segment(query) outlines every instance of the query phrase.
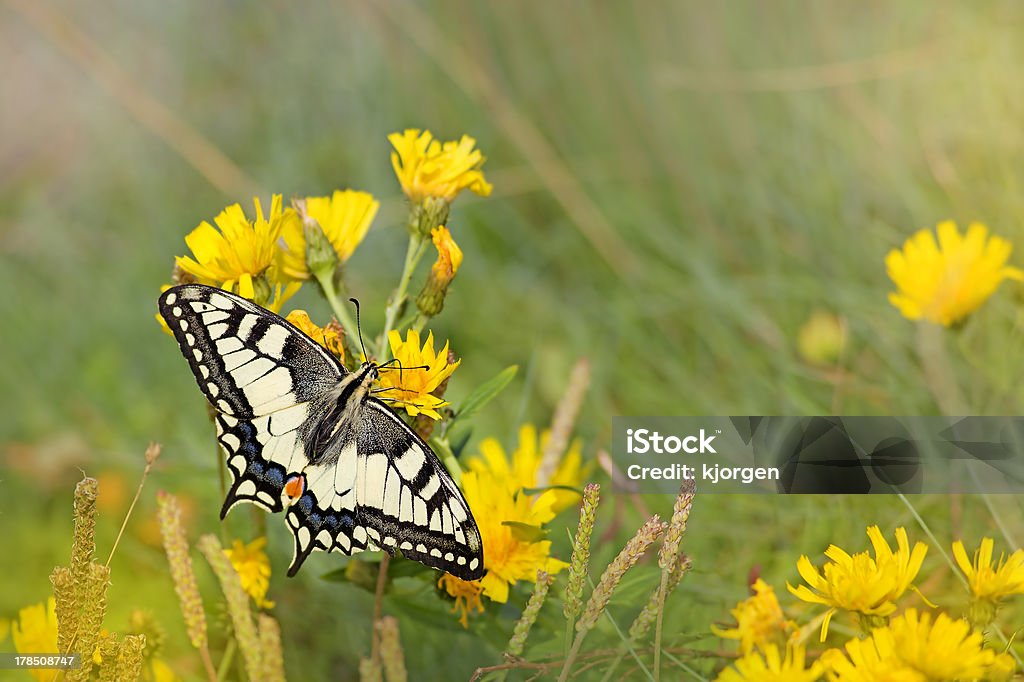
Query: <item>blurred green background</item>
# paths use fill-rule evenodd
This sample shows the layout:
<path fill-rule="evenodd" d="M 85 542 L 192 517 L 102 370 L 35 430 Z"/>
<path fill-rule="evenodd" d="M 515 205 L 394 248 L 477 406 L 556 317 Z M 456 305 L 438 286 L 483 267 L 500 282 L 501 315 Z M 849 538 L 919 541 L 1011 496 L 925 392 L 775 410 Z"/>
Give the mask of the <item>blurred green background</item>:
<path fill-rule="evenodd" d="M 177 350 L 154 322 L 155 299 L 187 232 L 231 203 L 354 187 L 381 197 L 384 209 L 348 268 L 352 291 L 364 304 L 364 327 L 376 331 L 404 256 L 404 202 L 390 167 L 388 132 L 425 127 L 444 140 L 472 134 L 485 154 L 493 197 L 460 197 L 449 224 L 466 257 L 443 315 L 431 326 L 465 359 L 449 391 L 454 400 L 510 363 L 522 366 L 518 380 L 479 419 L 473 442 L 491 434 L 510 444 L 522 420 L 546 425 L 576 358 L 591 359 L 594 381 L 577 429 L 590 459 L 609 442 L 612 414 L 927 414 L 937 412 L 913 350 L 914 328 L 888 304 L 883 256 L 917 229 L 944 219 L 979 220 L 1018 244 L 1024 235 L 1024 88 L 1020 87 L 1024 6 L 1015 2 L 537 3 L 110 3 L 0 2 L 0 358 L 0 524 L 6 549 L 0 553 L 0 616 L 46 598 L 52 565 L 68 561 L 72 485 L 82 470 L 101 479 L 101 553 L 107 551 L 139 478 L 143 448 L 152 438 L 166 447 L 115 560 L 109 627 L 118 628 L 132 607 L 151 609 L 168 631 L 167 659 L 186 678 L 196 672 L 153 525 L 154 495 L 162 487 L 189 499 L 192 538 L 218 528 L 217 476 L 205 408 Z M 748 570 L 794 582 L 798 554 L 819 555 L 831 540 L 862 549 L 865 524 L 914 527 L 906 506 L 896 499 L 742 498 L 700 497 L 685 545 L 696 563 L 669 610 L 671 633 L 702 633 L 746 592 Z M 370 593 L 317 580 L 341 558 L 317 555 L 297 580 L 283 578 L 291 542 L 278 519 L 269 519 L 277 617 L 283 622 L 288 670 L 296 679 L 352 679 L 354 660 L 368 652 Z M 1007 286 L 955 335 L 956 369 L 976 413 L 1019 413 L 1024 400 L 1015 352 L 1021 345 L 1020 302 Z M 424 618 L 401 621 L 410 666 L 464 678 L 477 665 L 495 662 L 517 612 L 514 603 L 465 636 L 433 594 L 423 594 Z M 929 498 L 915 502 L 938 532 L 966 528 L 969 547 L 992 526 L 991 503 L 1012 532 L 1024 532 L 1018 501 Z M 815 369 L 796 354 L 796 332 L 815 309 L 834 312 L 848 324 L 849 340 L 838 369 Z M 635 504 L 610 494 L 599 530 L 610 530 L 605 559 L 641 521 Z M 612 605 L 625 627 L 653 582 L 645 566 Z M 326 320 L 327 308 L 309 286 L 294 303 Z M 245 537 L 250 519 L 246 510 L 228 521 L 231 534 Z M 649 497 L 647 507 L 665 514 L 672 501 Z M 555 554 L 568 558 L 564 532 L 556 531 Z M 946 571 L 933 552 L 926 567 Z"/>

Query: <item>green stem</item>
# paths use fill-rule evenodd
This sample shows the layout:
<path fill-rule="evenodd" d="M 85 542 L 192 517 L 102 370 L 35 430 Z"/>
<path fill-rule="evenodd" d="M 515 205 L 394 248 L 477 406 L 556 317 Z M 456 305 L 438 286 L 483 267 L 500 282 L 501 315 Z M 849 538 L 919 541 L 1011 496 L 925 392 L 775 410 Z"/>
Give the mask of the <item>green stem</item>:
<path fill-rule="evenodd" d="M 217 673 L 217 680 L 220 681 L 226 680 L 232 664 L 237 645 L 235 639 L 231 638 L 228 642 Z"/>
<path fill-rule="evenodd" d="M 569 672 L 581 648 L 586 632 L 581 632 L 577 634 L 572 646 L 565 660 L 560 674 L 558 678 L 558 682 L 565 682 L 568 678 Z"/>
<path fill-rule="evenodd" d="M 396 320 L 405 302 L 410 281 L 417 267 L 425 252 L 426 240 L 417 234 L 411 234 L 409 241 L 402 273 L 398 285 L 389 302 L 385 312 L 385 321 L 383 330 L 378 343 L 377 356 L 380 362 L 388 361 L 390 348 L 388 342 L 388 334 L 393 328 Z"/>
<path fill-rule="evenodd" d="M 662 640 L 663 618 L 664 606 L 668 585 L 670 568 L 667 567 L 661 571 L 661 579 L 659 587 L 658 602 L 658 609 L 656 619 L 656 626 L 654 644 L 654 668 L 653 672 L 655 682 L 660 682 L 661 644 Z"/>
<path fill-rule="evenodd" d="M 917 329 L 916 348 L 921 361 L 927 386 L 944 416 L 963 416 L 970 413 L 955 375 L 946 346 L 946 329 L 936 324 L 928 322 L 919 322 Z"/>
<path fill-rule="evenodd" d="M 322 271 L 313 273 L 336 318 L 342 326 L 347 337 L 354 341 L 358 339 L 358 329 L 347 306 L 340 300 L 339 295 L 334 283 L 333 273 Z"/>
<path fill-rule="evenodd" d="M 429 318 L 418 311 L 410 327 L 411 328 L 418 332 L 422 332 Z"/>

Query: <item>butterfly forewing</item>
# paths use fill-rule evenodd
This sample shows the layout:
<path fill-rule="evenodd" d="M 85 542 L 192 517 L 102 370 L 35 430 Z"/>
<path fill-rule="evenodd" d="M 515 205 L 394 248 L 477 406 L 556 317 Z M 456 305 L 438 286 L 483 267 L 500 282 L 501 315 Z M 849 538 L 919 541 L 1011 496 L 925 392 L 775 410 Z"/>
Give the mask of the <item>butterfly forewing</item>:
<path fill-rule="evenodd" d="M 251 502 L 273 513 L 285 509 L 283 491 L 289 481 L 299 478 L 305 483 L 300 497 L 288 507 L 286 522 L 295 537 L 295 554 L 288 575 L 294 575 L 312 550 L 337 551 L 350 554 L 367 549 L 399 550 L 408 557 L 468 580 L 483 576 L 482 544 L 477 526 L 457 486 L 431 449 L 386 405 L 354 389 L 353 376 L 320 346 L 284 319 L 232 293 L 192 283 L 167 290 L 159 299 L 160 313 L 170 327 L 203 393 L 217 412 L 215 419 L 219 444 L 224 448 L 233 480 L 222 509 L 222 517 L 238 502 Z"/>

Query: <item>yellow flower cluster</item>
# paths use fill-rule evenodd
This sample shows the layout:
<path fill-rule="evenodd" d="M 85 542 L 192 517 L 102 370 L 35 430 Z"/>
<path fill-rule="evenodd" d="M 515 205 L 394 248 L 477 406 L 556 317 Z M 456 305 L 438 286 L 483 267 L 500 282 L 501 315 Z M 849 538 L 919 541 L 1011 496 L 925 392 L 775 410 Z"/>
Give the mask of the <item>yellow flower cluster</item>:
<path fill-rule="evenodd" d="M 914 607 L 898 614 L 896 601 L 911 588 L 929 548 L 918 541 L 912 550 L 905 529 L 896 529 L 897 548 L 894 552 L 875 525 L 867 529 L 874 551 L 874 558 L 866 552 L 850 554 L 832 544 L 825 553 L 831 561 L 819 572 L 804 555 L 799 558 L 797 570 L 809 586 L 789 587 L 789 591 L 802 600 L 831 607 L 823 619 L 822 642 L 831 617 L 838 608 L 858 614 L 864 637 L 850 639 L 840 648 L 827 649 L 810 668 L 805 668 L 801 636 L 794 623 L 787 620 L 770 586 L 759 579 L 753 586 L 755 595 L 739 603 L 732 611 L 738 626 L 728 629 L 711 628 L 720 637 L 739 640 L 742 657 L 716 679 L 730 682 L 798 679 L 818 680 L 822 675 L 833 682 L 938 682 L 987 680 L 1001 682 L 1012 678 L 1016 663 L 1011 655 L 986 646 L 982 631 L 993 619 L 997 608 L 1007 596 L 1024 593 L 1024 549 L 993 562 L 993 540 L 985 537 L 971 561 L 961 541 L 953 542 L 953 554 L 969 585 L 972 601 L 967 618 L 954 618 L 945 612 L 919 613 Z M 780 652 L 783 645 L 788 649 L 785 658 Z M 974 618 L 982 612 L 986 618 Z"/>
<path fill-rule="evenodd" d="M 486 575 L 478 581 L 467 582 L 450 575 L 444 575 L 438 584 L 456 599 L 455 610 L 460 613 L 460 621 L 466 626 L 468 613 L 483 610 L 481 595 L 500 603 L 507 602 L 511 585 L 519 581 L 535 582 L 539 570 L 553 576 L 566 567 L 567 563 L 550 556 L 551 541 L 546 539 L 545 525 L 555 517 L 568 494 L 575 503 L 580 497 L 571 491 L 548 489 L 541 492 L 533 491 L 541 462 L 539 454 L 548 434 L 538 437 L 534 426 L 527 424 L 520 428 L 518 447 L 509 458 L 496 439 L 486 439 L 481 445 L 481 456 L 472 457 L 461 481 L 464 494 L 477 522 L 483 542 Z M 577 488 L 582 484 L 579 442 L 572 445 L 559 464 L 555 478 L 550 484 Z"/>

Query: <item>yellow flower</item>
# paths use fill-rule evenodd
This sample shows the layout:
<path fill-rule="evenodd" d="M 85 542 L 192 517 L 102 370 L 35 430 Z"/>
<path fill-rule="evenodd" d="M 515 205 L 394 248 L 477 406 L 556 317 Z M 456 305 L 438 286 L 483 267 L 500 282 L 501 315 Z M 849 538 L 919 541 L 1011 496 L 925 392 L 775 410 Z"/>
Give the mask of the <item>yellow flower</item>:
<path fill-rule="evenodd" d="M 1007 653 L 999 653 L 996 657 L 987 674 L 987 679 L 993 682 L 1006 682 L 1012 678 L 1016 670 L 1016 663 L 1013 657 Z"/>
<path fill-rule="evenodd" d="M 418 330 L 410 329 L 404 342 L 396 330 L 389 331 L 389 341 L 392 353 L 398 364 L 386 367 L 380 374 L 379 384 L 383 388 L 393 389 L 385 394 L 388 400 L 394 400 L 412 416 L 424 414 L 436 420 L 441 418 L 437 410 L 450 404 L 432 394 L 459 366 L 461 360 L 448 364 L 449 347 L 447 341 L 441 350 L 435 353 L 433 336 L 430 332 L 421 349 Z"/>
<path fill-rule="evenodd" d="M 467 460 L 469 470 L 483 473 L 488 472 L 507 483 L 511 492 L 523 489 L 533 489 L 538 487 L 537 476 L 544 450 L 550 438 L 550 431 L 546 430 L 538 437 L 536 428 L 531 424 L 523 424 L 519 431 L 518 445 L 510 459 L 497 439 L 489 437 L 480 443 L 480 455 Z M 579 489 L 588 468 L 582 466 L 582 444 L 577 438 L 570 445 L 547 485 Z M 572 490 L 558 489 L 549 491 L 554 495 L 553 509 L 556 513 L 580 503 L 580 494 Z"/>
<path fill-rule="evenodd" d="M 26 654 L 58 653 L 57 642 L 57 621 L 54 598 L 50 597 L 45 604 L 38 604 L 23 608 L 19 612 L 19 619 L 12 624 L 11 634 L 15 650 L 19 653 Z M 28 670 L 33 678 L 40 681 L 47 681 L 53 679 L 53 671 L 44 669 Z"/>
<path fill-rule="evenodd" d="M 938 613 L 933 622 L 931 614 L 919 614 L 914 608 L 893 618 L 887 626 L 876 628 L 867 640 L 850 640 L 845 646 L 847 657 L 829 658 L 836 681 L 842 682 L 857 682 L 881 679 L 891 680 L 926 681 L 973 680 L 998 678 L 1006 674 L 1007 661 L 999 658 L 994 651 L 983 647 L 984 641 L 982 632 L 972 630 L 968 623 L 959 619 L 954 620 L 944 613 Z"/>
<path fill-rule="evenodd" d="M 541 527 L 555 517 L 552 506 L 556 497 L 551 490 L 536 496 L 513 492 L 504 480 L 489 472 L 468 471 L 462 475 L 462 485 L 465 498 L 472 511 L 481 534 L 486 575 L 472 584 L 449 575 L 441 584 L 451 596 L 465 598 L 461 609 L 464 617 L 475 605 L 472 585 L 479 585 L 479 593 L 493 601 L 503 603 L 508 600 L 510 586 L 520 580 L 535 582 L 539 569 L 553 575 L 565 568 L 568 564 L 550 556 L 551 541 L 529 536 L 534 532 L 539 536 L 542 532 Z"/>
<path fill-rule="evenodd" d="M 980 223 L 971 223 L 965 236 L 960 235 L 954 222 L 946 221 L 937 224 L 938 245 L 930 229 L 921 230 L 905 242 L 902 250 L 892 250 L 886 257 L 887 272 L 899 291 L 889 294 L 889 300 L 907 318 L 913 320 L 922 319 L 948 326 L 962 319 L 975 310 L 991 296 L 1004 279 L 1024 280 L 1024 271 L 1006 264 L 1012 250 L 1011 242 L 988 234 L 988 229 Z"/>
<path fill-rule="evenodd" d="M 974 553 L 973 565 L 969 559 L 962 541 L 955 541 L 952 546 L 955 559 L 967 578 L 972 595 L 977 598 L 997 601 L 1012 594 L 1024 594 L 1024 550 L 1018 549 L 1008 557 L 1001 553 L 998 564 L 993 564 L 993 538 L 983 538 L 979 549 Z"/>
<path fill-rule="evenodd" d="M 442 311 L 448 289 L 463 260 L 463 255 L 461 250 L 452 238 L 450 233 L 444 225 L 434 228 L 431 232 L 433 242 L 438 251 L 438 257 L 432 267 L 423 289 L 416 300 L 417 307 L 422 314 L 429 318 L 435 316 Z"/>
<path fill-rule="evenodd" d="M 753 651 L 736 661 L 733 667 L 727 668 L 718 675 L 715 682 L 814 682 L 820 678 L 825 667 L 819 662 L 812 664 L 810 668 L 806 668 L 805 660 L 806 654 L 804 647 L 799 645 L 788 646 L 784 659 L 775 643 L 766 647 L 763 655 L 757 651 Z"/>
<path fill-rule="evenodd" d="M 435 140 L 430 132 L 407 128 L 403 133 L 393 133 L 387 137 L 394 149 L 391 155 L 392 165 L 406 195 L 413 204 L 418 204 L 428 197 L 438 198 L 450 202 L 463 190 L 467 189 L 481 196 L 488 196 L 492 189 L 480 169 L 485 159 L 479 150 L 474 148 L 476 143 L 473 138 L 463 135 L 459 141 L 442 142 Z"/>
<path fill-rule="evenodd" d="M 332 246 L 339 261 L 346 262 L 366 235 L 379 209 L 380 203 L 368 192 L 336 189 L 331 197 L 307 197 L 304 201 L 305 214 L 316 221 Z M 300 219 L 287 222 L 281 235 L 287 247 L 282 262 L 284 273 L 293 279 L 308 279 L 310 274 L 306 261 L 306 241 L 304 227 Z"/>
<path fill-rule="evenodd" d="M 801 556 L 797 564 L 798 572 L 814 591 L 803 585 L 795 588 L 787 583 L 788 590 L 801 600 L 831 606 L 822 624 L 821 641 L 825 640 L 830 620 L 837 608 L 859 613 L 862 617 L 885 617 L 896 611 L 896 601 L 912 584 L 927 552 L 927 546 L 919 541 L 911 552 L 905 528 L 895 530 L 899 549 L 894 553 L 876 525 L 866 529 L 875 551 L 874 560 L 865 552 L 850 555 L 836 545 L 830 545 L 825 554 L 831 561 L 824 566 L 822 575 L 811 563 L 808 557 Z"/>
<path fill-rule="evenodd" d="M 266 537 L 260 537 L 246 545 L 239 539 L 234 539 L 232 548 L 223 550 L 225 554 L 238 574 L 243 588 L 252 598 L 257 607 L 268 609 L 274 607 L 274 602 L 266 599 L 271 571 L 269 559 L 264 550 L 266 543 Z"/>
<path fill-rule="evenodd" d="M 342 362 L 345 356 L 343 343 L 344 335 L 343 329 L 335 320 L 324 327 L 320 327 L 313 323 L 306 311 L 299 309 L 292 311 L 286 316 L 286 320 L 327 350 Z"/>
<path fill-rule="evenodd" d="M 772 587 L 758 577 L 752 587 L 755 595 L 739 602 L 731 612 L 736 619 L 737 627 L 729 629 L 722 629 L 712 626 L 712 630 L 718 637 L 740 640 L 740 652 L 747 655 L 756 648 L 764 649 L 770 644 L 784 643 L 786 632 L 796 631 L 796 624 L 786 619 Z"/>
<path fill-rule="evenodd" d="M 215 218 L 216 228 L 204 221 L 185 238 L 194 257 L 184 256 L 176 258 L 177 266 L 200 283 L 223 288 L 237 293 L 275 311 L 299 288 L 300 282 L 290 282 L 281 269 L 281 251 L 279 240 L 287 223 L 299 221 L 293 209 L 283 209 L 281 195 L 273 195 L 269 217 L 265 216 L 258 198 L 254 199 L 256 217 L 254 221 L 247 219 L 239 203 L 228 206 Z"/>
<path fill-rule="evenodd" d="M 463 260 L 463 253 L 458 245 L 453 239 L 448 229 L 444 226 L 440 226 L 431 231 L 433 242 L 438 251 L 438 257 L 431 270 L 432 274 L 438 282 L 442 282 L 446 285 L 451 282 L 458 270 Z"/>
<path fill-rule="evenodd" d="M 152 682 L 178 682 L 179 679 L 175 674 L 171 668 L 162 659 L 154 659 L 151 664 Z"/>
<path fill-rule="evenodd" d="M 483 613 L 484 609 L 481 598 L 483 588 L 479 581 L 465 581 L 446 573 L 438 580 L 438 587 L 443 589 L 456 600 L 451 612 L 460 614 L 459 621 L 464 628 L 468 628 L 468 615 L 473 612 Z"/>

